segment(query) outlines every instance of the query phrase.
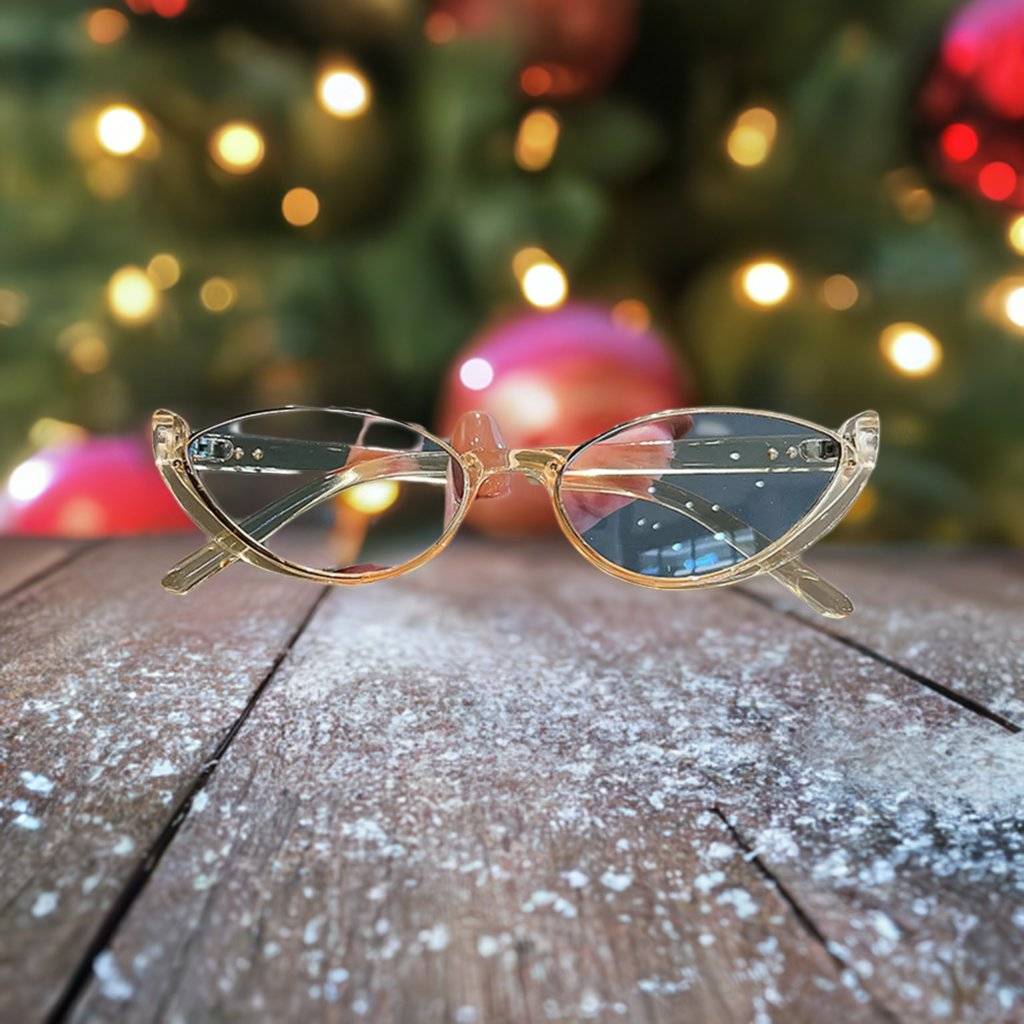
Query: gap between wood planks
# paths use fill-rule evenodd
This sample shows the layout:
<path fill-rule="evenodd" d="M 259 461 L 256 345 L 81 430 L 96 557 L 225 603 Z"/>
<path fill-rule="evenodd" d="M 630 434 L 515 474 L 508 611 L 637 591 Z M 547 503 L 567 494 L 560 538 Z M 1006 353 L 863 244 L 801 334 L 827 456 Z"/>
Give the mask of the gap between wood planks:
<path fill-rule="evenodd" d="M 830 629 L 827 625 L 806 618 L 798 612 L 780 607 L 770 599 L 741 587 L 737 587 L 734 592 L 751 601 L 788 618 L 890 668 L 917 683 L 926 687 L 946 699 L 996 724 L 1010 733 L 1020 733 L 1023 727 L 974 699 L 925 675 L 906 665 L 872 649 L 859 641 Z"/>
<path fill-rule="evenodd" d="M 0 605 L 9 602 L 19 595 L 56 572 L 63 569 L 86 554 L 102 546 L 110 543 L 109 537 L 94 540 L 81 542 L 62 555 L 57 556 L 54 561 L 44 566 L 12 586 L 6 590 L 0 590 Z"/>
<path fill-rule="evenodd" d="M 94 960 L 108 946 L 186 820 L 196 796 L 204 789 L 227 751 L 286 658 L 306 629 L 331 588 L 324 587 L 294 630 L 239 714 L 174 809 L 166 824 L 149 846 L 108 911 L 46 1020 L 51 1024 L 66 1020 L 91 979 Z M 1013 733 L 1022 731 L 1017 724 L 973 699 L 819 623 L 811 622 L 792 610 L 780 607 L 770 600 L 739 587 L 735 592 L 759 605 L 786 617 L 886 666 L 943 697 Z M 719 818 L 742 853 L 775 888 L 809 936 L 822 946 L 829 957 L 843 971 L 847 967 L 829 948 L 828 941 L 813 919 L 734 827 L 720 807 L 713 805 L 708 809 Z M 102 540 L 81 544 L 0 595 L 0 604 L 7 602 L 106 542 Z M 887 1020 L 898 1021 L 898 1017 L 872 994 L 872 1004 Z"/>
<path fill-rule="evenodd" d="M 306 629 L 331 588 L 324 586 L 276 657 L 264 677 L 253 691 L 245 705 L 172 812 L 168 822 L 149 846 L 104 918 L 52 1009 L 45 1019 L 48 1024 L 55 1024 L 66 1019 L 91 979 L 95 959 L 110 943 L 120 925 L 143 890 L 186 819 L 196 797 L 206 786 L 238 733 L 245 723 L 282 664 Z"/>
<path fill-rule="evenodd" d="M 813 940 L 820 945 L 841 975 L 850 969 L 848 964 L 835 954 L 827 937 L 783 882 L 771 870 L 760 857 L 757 851 L 739 832 L 717 803 L 710 807 L 711 812 L 720 820 L 735 844 L 741 851 L 745 861 L 752 864 L 759 873 L 770 883 L 793 914 L 798 923 Z M 900 1017 L 871 991 L 865 988 L 871 1004 L 883 1018 L 896 1024 L 900 1021 Z"/>

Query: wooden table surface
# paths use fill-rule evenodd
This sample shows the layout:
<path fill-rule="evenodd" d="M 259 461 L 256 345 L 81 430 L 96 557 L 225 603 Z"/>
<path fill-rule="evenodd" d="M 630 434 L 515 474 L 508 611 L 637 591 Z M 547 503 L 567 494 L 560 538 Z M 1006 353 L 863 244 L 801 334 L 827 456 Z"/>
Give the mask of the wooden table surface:
<path fill-rule="evenodd" d="M 160 573 L 191 545 L 180 538 L 95 544 L 0 541 L 0 914 L 0 1021 L 144 1021 L 649 1022 L 1024 1022 L 1024 560 L 1018 553 L 823 552 L 811 561 L 853 594 L 859 612 L 840 623 L 815 618 L 770 584 L 688 595 L 645 591 L 602 577 L 562 547 L 458 545 L 423 571 L 379 586 L 324 590 L 238 565 L 184 600 L 160 592 Z"/>

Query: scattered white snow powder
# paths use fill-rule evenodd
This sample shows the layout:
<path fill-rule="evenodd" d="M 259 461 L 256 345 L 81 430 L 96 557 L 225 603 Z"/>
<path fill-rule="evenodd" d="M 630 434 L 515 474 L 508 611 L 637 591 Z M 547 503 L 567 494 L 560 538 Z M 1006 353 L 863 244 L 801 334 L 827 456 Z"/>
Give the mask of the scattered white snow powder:
<path fill-rule="evenodd" d="M 22 771 L 20 776 L 26 788 L 35 793 L 47 795 L 54 789 L 54 782 L 44 775 L 40 774 L 36 774 L 29 771 Z"/>
<path fill-rule="evenodd" d="M 93 971 L 98 981 L 102 995 L 109 999 L 116 1001 L 127 1001 L 134 993 L 133 987 L 122 973 L 112 952 L 104 951 L 93 960 Z"/>
<path fill-rule="evenodd" d="M 32 916 L 37 918 L 45 916 L 53 912 L 58 903 L 58 894 L 55 892 L 42 892 L 37 895 L 35 900 L 31 909 Z"/>
<path fill-rule="evenodd" d="M 633 883 L 633 874 L 629 872 L 624 872 L 618 873 L 609 869 L 602 874 L 600 878 L 602 885 L 611 890 L 617 892 L 622 892 L 628 888 Z"/>
<path fill-rule="evenodd" d="M 173 775 L 176 770 L 173 764 L 164 758 L 153 763 L 148 774 L 151 777 L 163 777 Z"/>

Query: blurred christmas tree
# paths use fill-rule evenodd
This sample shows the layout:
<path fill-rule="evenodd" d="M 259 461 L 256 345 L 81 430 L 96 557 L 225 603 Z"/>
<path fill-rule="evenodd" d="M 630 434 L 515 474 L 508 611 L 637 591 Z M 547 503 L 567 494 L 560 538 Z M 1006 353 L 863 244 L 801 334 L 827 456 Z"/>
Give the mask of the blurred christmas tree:
<path fill-rule="evenodd" d="M 700 401 L 775 408 L 830 424 L 871 405 L 883 415 L 884 455 L 873 486 L 846 528 L 848 535 L 1024 541 L 1023 290 L 1017 281 L 1024 223 L 931 173 L 931 153 L 974 153 L 969 136 L 929 135 L 927 79 L 951 7 L 936 0 L 750 4 L 615 0 L 447 0 L 427 8 L 409 1 L 130 0 L 121 8 L 7 0 L 0 12 L 3 252 L 0 269 L 0 462 L 5 467 L 68 423 L 99 431 L 131 428 L 158 404 L 173 404 L 202 423 L 249 408 L 304 401 L 378 406 L 390 414 L 429 422 L 442 370 L 469 338 L 497 314 L 520 305 L 558 306 L 566 292 L 603 301 L 640 330 L 651 317 L 675 342 L 695 373 Z M 982 171 L 981 194 L 1011 206 L 1005 171 Z"/>

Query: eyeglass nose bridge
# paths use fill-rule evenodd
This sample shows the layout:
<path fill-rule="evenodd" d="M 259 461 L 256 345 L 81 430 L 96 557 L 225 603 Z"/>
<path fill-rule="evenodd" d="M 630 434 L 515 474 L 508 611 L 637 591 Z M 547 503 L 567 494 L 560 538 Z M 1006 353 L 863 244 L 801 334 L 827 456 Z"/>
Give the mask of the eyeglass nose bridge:
<path fill-rule="evenodd" d="M 556 479 L 565 462 L 565 453 L 558 449 L 538 448 L 509 449 L 505 448 L 489 448 L 463 453 L 463 459 L 471 462 L 481 485 L 489 482 L 493 485 L 498 482 L 495 478 L 506 477 L 512 474 L 522 474 L 543 483 L 550 488 L 554 486 Z"/>

